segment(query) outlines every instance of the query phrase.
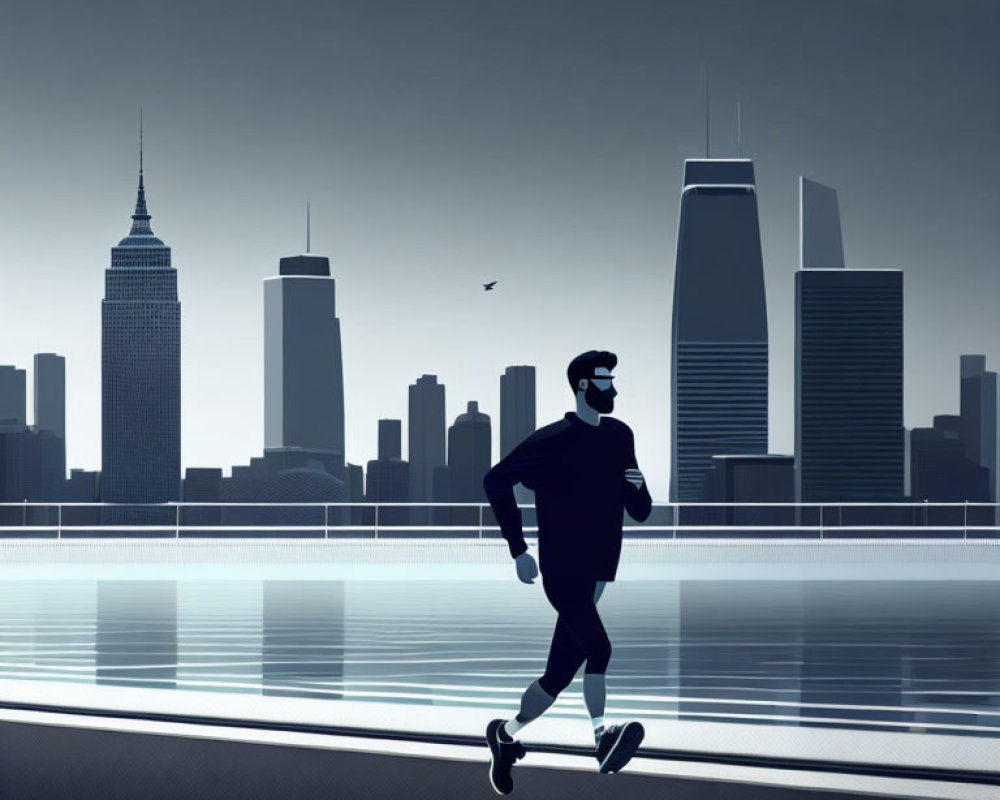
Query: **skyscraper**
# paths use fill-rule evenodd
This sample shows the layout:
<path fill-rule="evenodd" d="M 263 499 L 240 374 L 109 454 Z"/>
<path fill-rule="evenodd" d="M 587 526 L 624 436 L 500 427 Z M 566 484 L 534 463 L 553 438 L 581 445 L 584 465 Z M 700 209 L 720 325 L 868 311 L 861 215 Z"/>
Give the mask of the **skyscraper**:
<path fill-rule="evenodd" d="M 265 449 L 297 447 L 332 457 L 335 462 L 334 477 L 346 481 L 344 393 L 340 323 L 336 315 L 336 288 L 327 257 L 308 254 L 280 258 L 279 276 L 264 279 L 265 355 Z"/>
<path fill-rule="evenodd" d="M 536 430 L 536 409 L 535 366 L 508 366 L 500 379 L 500 457 L 504 458 L 522 441 Z"/>
<path fill-rule="evenodd" d="M 157 503 L 180 499 L 181 491 L 180 323 L 181 309 L 177 293 L 177 273 L 171 265 L 171 249 L 153 234 L 147 210 L 140 150 L 140 164 L 138 194 L 131 230 L 111 252 L 111 267 L 105 272 L 105 295 L 102 305 L 102 460 L 101 497 L 104 502 Z"/>
<path fill-rule="evenodd" d="M 378 424 L 378 440 L 377 445 L 378 459 L 385 461 L 393 459 L 401 459 L 401 420 L 393 419 L 379 419 Z"/>
<path fill-rule="evenodd" d="M 997 372 L 986 371 L 986 355 L 960 355 L 960 404 L 962 436 L 966 457 L 989 471 L 989 502 L 997 502 L 997 419 L 998 415 L 997 398 Z"/>
<path fill-rule="evenodd" d="M 434 498 L 434 469 L 446 464 L 445 386 L 437 382 L 437 376 L 425 374 L 408 387 L 408 453 L 410 477 L 409 482 L 410 500 L 414 502 L 431 502 Z"/>
<path fill-rule="evenodd" d="M 504 457 L 536 429 L 536 375 L 534 366 L 508 366 L 500 379 L 500 458 Z M 519 484 L 514 487 L 516 501 L 520 504 L 530 505 L 534 503 L 534 492 Z"/>
<path fill-rule="evenodd" d="M 904 495 L 903 358 L 903 283 L 901 270 L 850 270 L 843 265 L 841 247 L 811 245 L 809 231 L 839 231 L 839 214 L 833 190 L 803 179 L 800 187 L 804 262 L 795 276 L 796 300 L 795 384 L 796 396 L 795 452 L 797 502 L 899 501 Z"/>
<path fill-rule="evenodd" d="M 448 470 L 450 481 L 450 501 L 455 502 L 487 502 L 483 482 L 484 477 L 491 467 L 491 425 L 489 416 L 479 411 L 477 401 L 469 401 L 466 412 L 459 415 L 448 431 Z"/>
<path fill-rule="evenodd" d="M 407 502 L 409 493 L 408 488 L 409 471 L 407 462 L 401 460 L 401 420 L 383 419 L 378 421 L 378 459 L 369 461 L 367 467 L 367 490 L 366 499 L 370 502 Z M 393 509 L 382 514 L 382 522 L 389 524 L 402 524 L 408 515 L 406 509 Z"/>
<path fill-rule="evenodd" d="M 669 497 L 672 502 L 695 502 L 703 500 L 705 475 L 715 454 L 743 455 L 766 454 L 768 439 L 768 337 L 764 279 L 753 163 L 746 159 L 690 159 L 686 161 L 681 201 L 673 299 L 671 410 L 671 468 Z"/>
<path fill-rule="evenodd" d="M 55 354 L 46 353 L 34 355 L 34 427 L 36 431 L 51 431 L 55 438 L 43 452 L 50 458 L 55 460 L 55 464 L 46 464 L 44 470 L 47 475 L 58 476 L 58 482 L 64 481 L 66 477 L 65 386 L 65 358 Z"/>
<path fill-rule="evenodd" d="M 26 429 L 26 374 L 24 370 L 18 369 L 14 366 L 0 366 L 0 430 L 20 431 Z"/>
<path fill-rule="evenodd" d="M 50 353 L 40 353 L 34 355 L 34 425 L 37 430 L 50 430 L 65 441 L 65 427 L 65 357 Z"/>

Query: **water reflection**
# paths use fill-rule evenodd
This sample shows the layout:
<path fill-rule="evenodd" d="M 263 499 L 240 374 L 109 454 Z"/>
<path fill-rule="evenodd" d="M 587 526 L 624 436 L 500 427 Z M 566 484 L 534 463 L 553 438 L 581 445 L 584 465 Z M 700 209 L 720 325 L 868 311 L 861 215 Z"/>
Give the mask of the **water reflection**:
<path fill-rule="evenodd" d="M 344 672 L 344 581 L 265 581 L 263 585 L 263 660 L 262 681 L 264 694 L 334 699 L 344 697 L 341 688 Z"/>
<path fill-rule="evenodd" d="M 21 601 L 31 606 L 31 612 L 25 615 L 22 640 L 29 649 L 25 659 L 31 661 L 34 669 L 26 670 L 25 677 L 34 676 L 59 680 L 88 681 L 93 680 L 95 658 L 94 653 L 96 606 L 95 584 L 84 581 L 66 581 L 47 585 L 46 591 L 36 591 L 33 584 L 19 584 Z"/>
<path fill-rule="evenodd" d="M 0 584 L 0 678 L 89 681 L 106 684 L 433 705 L 460 705 L 513 712 L 523 687 L 542 672 L 555 617 L 539 586 L 524 586 L 512 581 L 185 581 L 13 582 Z M 615 647 L 609 674 L 609 713 L 633 716 L 847 727 L 895 726 L 897 730 L 940 730 L 997 736 L 1000 728 L 1000 582 L 698 580 L 617 582 L 607 590 L 599 605 Z M 556 706 L 559 713 L 584 714 L 578 680 Z"/>
<path fill-rule="evenodd" d="M 217 581 L 211 582 L 183 581 L 178 586 L 178 686 L 187 689 L 203 689 L 218 692 L 260 693 L 262 649 L 262 583 L 246 581 Z"/>
<path fill-rule="evenodd" d="M 904 656 L 924 638 L 920 617 L 927 609 L 906 591 L 892 584 L 861 584 L 848 594 L 835 582 L 815 582 L 803 596 L 802 702 L 818 704 L 879 706 L 875 709 L 857 708 L 850 711 L 850 718 L 912 722 L 912 712 L 898 709 L 903 704 Z M 801 714 L 819 718 L 842 718 L 845 711 L 834 708 L 804 708 Z M 946 632 L 927 630 L 926 640 L 939 639 Z"/>
<path fill-rule="evenodd" d="M 679 693 L 678 717 L 682 719 L 714 719 L 721 715 L 761 715 L 757 722 L 794 714 L 801 694 L 803 625 L 802 606 L 803 585 L 796 582 L 774 581 L 733 582 L 725 581 L 700 581 L 681 583 L 679 606 Z M 716 702 L 706 703 L 705 698 L 716 698 Z M 756 701 L 750 707 L 744 702 L 727 701 Z M 788 725 L 790 720 L 775 720 Z"/>
<path fill-rule="evenodd" d="M 177 660 L 177 583 L 173 581 L 98 581 L 97 587 L 96 682 L 102 684 L 138 687 L 173 688 L 176 684 Z"/>

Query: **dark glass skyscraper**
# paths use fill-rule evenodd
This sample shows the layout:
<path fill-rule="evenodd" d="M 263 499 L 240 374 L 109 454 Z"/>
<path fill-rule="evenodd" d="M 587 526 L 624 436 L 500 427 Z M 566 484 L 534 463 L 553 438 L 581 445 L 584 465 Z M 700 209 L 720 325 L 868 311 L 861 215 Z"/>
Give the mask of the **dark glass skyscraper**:
<path fill-rule="evenodd" d="M 45 476 L 43 494 L 48 497 L 58 497 L 66 476 L 65 384 L 65 357 L 51 353 L 39 353 L 34 355 L 34 427 L 44 443 L 42 450 L 42 472 Z M 51 437 L 44 435 L 43 431 L 51 432 Z"/>
<path fill-rule="evenodd" d="M 434 498 L 434 470 L 446 464 L 445 386 L 438 383 L 435 375 L 424 374 L 408 387 L 408 430 L 409 486 L 410 501 L 419 502 L 431 502 Z"/>
<path fill-rule="evenodd" d="M 508 366 L 500 379 L 500 457 L 504 458 L 519 444 L 536 429 L 535 366 Z"/>
<path fill-rule="evenodd" d="M 37 430 L 51 430 L 62 440 L 66 439 L 65 422 L 65 357 L 51 353 L 40 353 L 34 355 L 34 423 Z"/>
<path fill-rule="evenodd" d="M 680 212 L 673 301 L 672 396 L 670 501 L 696 502 L 704 499 L 704 480 L 713 455 L 762 455 L 768 451 L 768 338 L 764 280 L 753 164 L 749 159 L 715 160 L 686 160 Z"/>
<path fill-rule="evenodd" d="M 26 429 L 26 371 L 13 366 L 0 366 L 0 430 L 20 431 Z"/>
<path fill-rule="evenodd" d="M 997 398 L 997 372 L 986 371 L 986 356 L 963 354 L 960 358 L 960 410 L 962 422 L 962 437 L 967 457 L 989 471 L 989 502 L 996 502 L 998 413 Z"/>
<path fill-rule="evenodd" d="M 533 365 L 507 366 L 504 373 L 500 378 L 500 457 L 504 458 L 521 442 L 536 430 L 536 371 Z M 515 497 L 518 504 L 534 505 L 534 493 L 521 484 L 514 486 Z"/>
<path fill-rule="evenodd" d="M 795 448 L 797 502 L 899 501 L 904 497 L 903 356 L 903 283 L 901 270 L 848 269 L 843 264 L 842 247 L 817 247 L 810 240 L 810 231 L 839 232 L 839 214 L 834 192 L 827 188 L 803 179 L 801 190 L 802 203 L 803 265 L 795 276 L 796 305 L 795 380 L 796 402 Z"/>
<path fill-rule="evenodd" d="M 400 502 L 404 503 L 408 501 L 409 467 L 406 461 L 401 460 L 401 420 L 387 419 L 379 419 L 378 424 L 378 459 L 368 461 L 368 476 L 366 501 L 371 502 Z M 388 524 L 406 524 L 407 509 L 384 509 L 381 521 Z"/>
<path fill-rule="evenodd" d="M 131 230 L 111 252 L 111 267 L 105 272 L 105 295 L 102 305 L 102 458 L 101 499 L 105 502 L 133 502 L 156 503 L 180 499 L 181 488 L 180 454 L 181 440 L 180 415 L 180 304 L 178 300 L 176 271 L 171 265 L 171 249 L 153 234 L 146 205 L 142 170 L 140 165 L 138 195 Z"/>
<path fill-rule="evenodd" d="M 491 424 L 489 416 L 479 411 L 477 401 L 469 401 L 466 412 L 460 414 L 448 431 L 448 468 L 450 480 L 450 500 L 454 502 L 487 502 L 482 480 L 491 467 Z"/>

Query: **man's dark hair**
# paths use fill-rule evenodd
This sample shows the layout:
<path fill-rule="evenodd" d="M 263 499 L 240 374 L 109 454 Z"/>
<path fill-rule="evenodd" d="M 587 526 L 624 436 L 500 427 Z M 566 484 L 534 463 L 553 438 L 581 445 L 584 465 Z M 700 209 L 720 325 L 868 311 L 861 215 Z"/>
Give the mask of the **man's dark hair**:
<path fill-rule="evenodd" d="M 567 376 L 571 387 L 574 393 L 578 391 L 578 380 L 585 378 L 589 379 L 594 376 L 594 372 L 597 367 L 604 367 L 612 371 L 617 364 L 617 357 L 613 352 L 592 350 L 581 354 L 574 358 L 570 363 L 567 370 Z"/>

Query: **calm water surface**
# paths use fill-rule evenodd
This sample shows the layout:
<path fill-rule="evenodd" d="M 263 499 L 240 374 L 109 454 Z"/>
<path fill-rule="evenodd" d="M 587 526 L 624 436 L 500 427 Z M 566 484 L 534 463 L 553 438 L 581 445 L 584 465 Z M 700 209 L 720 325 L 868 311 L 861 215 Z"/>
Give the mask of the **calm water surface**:
<path fill-rule="evenodd" d="M 0 583 L 0 678 L 8 678 L 344 699 L 515 709 L 522 688 L 542 672 L 555 617 L 539 586 L 500 581 L 349 581 L 15 581 Z M 1000 736 L 1000 584 L 994 582 L 704 581 L 621 581 L 610 585 L 599 606 L 615 648 L 609 672 L 609 712 L 664 718 L 945 732 Z M 571 709 L 581 704 L 577 680 L 559 705 Z"/>

